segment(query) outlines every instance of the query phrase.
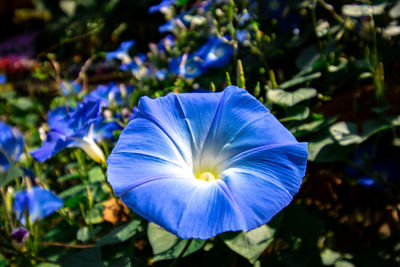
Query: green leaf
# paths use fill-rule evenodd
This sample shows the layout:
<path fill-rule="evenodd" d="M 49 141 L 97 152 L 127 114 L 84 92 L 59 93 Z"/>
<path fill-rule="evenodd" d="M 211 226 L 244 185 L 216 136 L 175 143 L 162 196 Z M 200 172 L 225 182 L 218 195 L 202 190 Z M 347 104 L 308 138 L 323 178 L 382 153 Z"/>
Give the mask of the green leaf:
<path fill-rule="evenodd" d="M 133 265 L 129 257 L 124 256 L 122 257 L 121 257 L 116 260 L 108 265 L 108 267 L 133 267 Z"/>
<path fill-rule="evenodd" d="M 181 239 L 175 235 L 165 230 L 161 227 L 153 223 L 149 223 L 147 232 L 149 240 L 153 250 L 154 256 L 153 260 L 154 262 L 162 260 L 173 259 L 179 256 L 185 247 L 189 239 Z M 195 252 L 201 248 L 205 244 L 206 240 L 193 239 L 182 257 L 187 256 Z"/>
<path fill-rule="evenodd" d="M 92 248 L 90 248 L 74 254 L 68 257 L 62 262 L 62 266 L 65 267 L 79 267 L 96 266 L 101 267 L 105 266 L 101 258 L 101 253 L 100 248 L 96 247 Z"/>
<path fill-rule="evenodd" d="M 98 224 L 104 221 L 103 214 L 104 205 L 101 203 L 97 203 L 93 208 L 89 210 L 89 212 L 85 214 L 84 219 L 87 225 L 88 224 Z"/>
<path fill-rule="evenodd" d="M 69 174 L 68 174 L 61 176 L 57 178 L 58 182 L 62 182 L 70 180 L 79 178 L 81 175 L 77 172 Z"/>
<path fill-rule="evenodd" d="M 301 88 L 292 92 L 288 92 L 284 90 L 280 89 L 269 89 L 267 92 L 267 99 L 271 102 L 278 105 L 291 107 L 305 100 L 315 97 L 317 94 L 317 90 L 312 88 Z"/>
<path fill-rule="evenodd" d="M 318 162 L 333 162 L 344 158 L 348 153 L 352 151 L 352 146 L 344 147 L 339 145 L 332 137 L 328 129 L 325 129 L 315 134 L 308 139 L 308 149 L 309 155 L 308 160 Z"/>
<path fill-rule="evenodd" d="M 339 64 L 337 65 L 329 65 L 328 67 L 328 71 L 333 73 L 336 72 L 337 72 L 343 69 L 347 66 L 348 62 L 349 61 L 345 58 L 339 58 Z"/>
<path fill-rule="evenodd" d="M 17 178 L 22 176 L 23 175 L 23 171 L 18 167 L 13 165 L 9 167 L 6 172 L 0 172 L 0 187 L 6 186 L 7 185 L 11 182 L 15 180 Z"/>
<path fill-rule="evenodd" d="M 34 106 L 33 100 L 27 97 L 20 97 L 16 99 L 13 99 L 10 103 L 19 109 L 23 111 L 26 111 L 30 109 Z"/>
<path fill-rule="evenodd" d="M 123 242 L 127 240 L 137 233 L 137 230 L 140 224 L 140 220 L 134 220 L 129 223 L 125 225 L 117 227 L 112 231 L 100 239 L 96 244 L 96 246 L 102 246 L 119 243 Z"/>
<path fill-rule="evenodd" d="M 398 0 L 394 6 L 390 9 L 389 14 L 391 18 L 395 19 L 399 17 L 400 17 L 400 0 Z"/>
<path fill-rule="evenodd" d="M 354 123 L 342 122 L 338 122 L 331 126 L 329 130 L 334 139 L 339 142 L 340 145 L 344 146 L 352 144 L 358 144 L 364 141 L 362 137 L 358 135 L 356 126 Z"/>
<path fill-rule="evenodd" d="M 276 230 L 266 225 L 262 226 L 248 232 L 231 232 L 222 234 L 221 237 L 227 246 L 234 251 L 242 256 L 246 258 L 251 262 L 254 263 L 265 249 L 270 245 L 273 240 L 273 238 Z"/>
<path fill-rule="evenodd" d="M 77 196 L 75 195 L 81 194 L 86 191 L 86 186 L 81 184 L 78 184 L 65 190 L 59 194 L 59 198 L 60 197 L 65 201 L 72 197 Z"/>
<path fill-rule="evenodd" d="M 178 0 L 177 3 L 178 6 L 181 6 L 186 4 L 186 2 L 187 4 L 189 0 Z"/>
<path fill-rule="evenodd" d="M 342 255 L 338 252 L 329 249 L 325 249 L 321 254 L 321 259 L 323 264 L 326 265 L 331 265 L 335 263 L 338 259 L 342 258 Z"/>
<path fill-rule="evenodd" d="M 301 120 L 305 119 L 309 116 L 310 112 L 310 109 L 306 106 L 298 105 L 300 106 L 294 106 L 294 107 L 289 109 L 287 112 L 286 116 L 284 118 L 280 119 L 281 122 L 297 120 Z"/>
<path fill-rule="evenodd" d="M 62 11 L 67 15 L 70 17 L 72 17 L 75 13 L 76 7 L 77 9 L 77 5 L 76 1 L 68 0 L 63 0 L 59 2 L 59 6 Z"/>
<path fill-rule="evenodd" d="M 304 76 L 296 76 L 290 80 L 283 83 L 278 86 L 282 89 L 285 89 L 293 86 L 298 85 L 311 80 L 321 77 L 321 72 L 317 72 Z"/>
<path fill-rule="evenodd" d="M 90 240 L 91 235 L 88 227 L 86 226 L 81 228 L 77 231 L 77 237 L 76 235 L 77 240 L 78 240 L 85 243 L 86 242 Z"/>
<path fill-rule="evenodd" d="M 306 134 L 313 132 L 315 132 L 329 125 L 335 121 L 337 119 L 332 117 L 332 118 L 321 119 L 317 119 L 309 122 L 299 124 L 294 126 L 290 128 L 290 130 L 294 135 L 298 136 Z"/>
<path fill-rule="evenodd" d="M 88 171 L 89 182 L 92 183 L 99 182 L 103 182 L 105 181 L 105 177 L 103 173 L 101 168 L 98 166 L 95 167 Z"/>
<path fill-rule="evenodd" d="M 358 133 L 357 127 L 354 123 L 348 122 L 340 122 L 336 123 L 330 127 L 330 132 L 333 137 L 340 145 L 345 146 L 353 144 L 359 144 L 363 142 L 371 136 L 379 132 L 387 129 L 392 127 L 393 122 L 389 122 L 384 120 L 367 120 L 363 125 L 362 130 L 362 134 Z"/>
<path fill-rule="evenodd" d="M 300 51 L 299 55 L 296 60 L 296 66 L 301 70 L 300 73 L 308 73 L 312 71 L 313 69 L 314 64 L 321 58 L 320 52 L 316 45 L 310 45 Z"/>
<path fill-rule="evenodd" d="M 347 16 L 354 17 L 360 17 L 374 15 L 379 15 L 384 13 L 385 7 L 387 6 L 387 2 L 382 4 L 376 5 L 355 5 L 357 4 L 344 5 L 342 8 L 342 13 Z"/>

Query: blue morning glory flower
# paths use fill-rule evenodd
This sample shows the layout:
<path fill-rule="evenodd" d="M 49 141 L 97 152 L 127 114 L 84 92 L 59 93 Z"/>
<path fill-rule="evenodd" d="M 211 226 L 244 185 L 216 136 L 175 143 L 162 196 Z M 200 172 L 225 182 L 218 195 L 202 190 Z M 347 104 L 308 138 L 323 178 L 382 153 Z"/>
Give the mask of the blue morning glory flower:
<path fill-rule="evenodd" d="M 246 91 L 235 86 L 229 86 L 221 93 L 192 93 L 172 94 L 155 99 L 143 97 L 139 101 L 138 112 L 123 131 L 108 160 L 108 180 L 116 193 L 126 205 L 145 218 L 159 225 L 182 238 L 197 238 L 206 239 L 226 231 L 248 231 L 264 224 L 282 209 L 289 204 L 301 185 L 305 172 L 308 153 L 306 143 L 299 143 L 291 133 L 257 100 Z"/>
<path fill-rule="evenodd" d="M 173 35 L 171 34 L 169 34 L 166 36 L 158 42 L 157 46 L 159 51 L 166 51 L 167 49 L 168 48 L 173 46 L 175 42 L 175 39 Z"/>
<path fill-rule="evenodd" d="M 117 50 L 108 52 L 106 56 L 106 60 L 118 59 L 124 62 L 129 62 L 130 60 L 129 54 L 129 50 L 135 45 L 135 41 L 134 40 L 130 40 L 121 43 Z"/>
<path fill-rule="evenodd" d="M 84 101 L 104 101 L 109 104 L 106 105 L 108 105 L 114 102 L 118 105 L 119 105 L 123 104 L 126 100 L 128 95 L 132 93 L 133 91 L 133 86 L 128 86 L 118 85 L 113 82 L 111 82 L 107 85 L 100 85 L 94 90 L 89 93 L 84 99 Z"/>
<path fill-rule="evenodd" d="M 82 91 L 82 86 L 78 83 L 71 81 L 62 81 L 59 83 L 61 90 L 62 94 L 65 96 L 71 95 L 75 95 Z"/>
<path fill-rule="evenodd" d="M 25 214 L 26 209 L 28 209 L 30 221 L 34 222 L 40 220 L 50 215 L 63 206 L 63 201 L 56 195 L 50 191 L 40 187 L 36 186 L 32 188 L 27 190 L 17 192 L 14 199 L 13 205 L 13 209 L 21 223 L 25 224 L 26 219 Z"/>
<path fill-rule="evenodd" d="M 164 8 L 168 7 L 175 4 L 176 2 L 176 0 L 162 0 L 160 4 L 151 6 L 148 11 L 150 15 L 151 14 L 158 12 L 159 12 Z"/>
<path fill-rule="evenodd" d="M 187 78 L 194 78 L 200 75 L 204 72 L 203 67 L 202 61 L 200 58 L 196 58 L 193 54 L 184 54 L 184 55 L 174 58 L 171 59 L 169 65 L 169 69 L 170 71 Z"/>
<path fill-rule="evenodd" d="M 161 24 L 158 28 L 158 30 L 160 33 L 173 32 L 173 31 L 175 27 L 174 23 L 174 19 L 172 19 L 168 21 L 162 25 Z"/>
<path fill-rule="evenodd" d="M 206 43 L 202 46 L 199 49 L 196 53 L 190 54 L 185 54 L 181 56 L 176 58 L 172 58 L 169 65 L 170 71 L 174 72 L 187 78 L 194 78 L 200 75 L 205 72 L 210 68 L 218 68 L 227 65 L 230 61 L 233 55 L 233 47 L 217 37 L 210 37 Z"/>
<path fill-rule="evenodd" d="M 217 68 L 222 67 L 226 65 L 231 61 L 234 51 L 232 45 L 225 42 L 221 39 L 217 37 L 209 37 L 208 41 L 195 53 L 195 56 L 200 58 L 204 61 L 202 63 L 202 68 L 206 70 L 210 68 Z"/>
<path fill-rule="evenodd" d="M 19 158 L 23 150 L 24 145 L 23 138 L 18 130 L 12 128 L 8 125 L 0 121 L 0 172 L 3 172 L 7 170 L 13 162 L 18 161 Z"/>
<path fill-rule="evenodd" d="M 250 33 L 246 30 L 237 30 L 236 33 L 236 37 L 239 42 L 239 43 L 243 43 L 247 41 L 249 39 L 250 35 Z"/>
<path fill-rule="evenodd" d="M 4 74 L 0 74 L 0 84 L 5 84 L 7 81 L 7 76 Z"/>
<path fill-rule="evenodd" d="M 122 71 L 130 71 L 134 74 L 137 73 L 144 64 L 147 59 L 147 55 L 143 53 L 139 53 L 130 63 L 124 64 L 121 65 L 120 68 Z"/>
<path fill-rule="evenodd" d="M 50 130 L 47 135 L 41 147 L 31 152 L 31 154 L 35 160 L 42 162 L 50 158 L 63 149 L 69 147 L 80 147 L 94 160 L 98 162 L 104 162 L 104 154 L 94 141 L 113 138 L 112 131 L 122 128 L 115 122 L 108 122 L 100 115 L 105 102 L 88 100 L 80 103 L 76 109 L 68 107 L 62 107 L 49 111 L 48 116 L 48 122 Z"/>

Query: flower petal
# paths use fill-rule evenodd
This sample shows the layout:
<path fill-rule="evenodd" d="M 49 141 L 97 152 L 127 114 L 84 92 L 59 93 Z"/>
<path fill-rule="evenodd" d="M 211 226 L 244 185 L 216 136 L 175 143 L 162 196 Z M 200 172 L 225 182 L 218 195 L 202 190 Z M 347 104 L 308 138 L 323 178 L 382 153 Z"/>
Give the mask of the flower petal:
<path fill-rule="evenodd" d="M 178 144 L 173 142 L 171 139 L 160 126 L 148 120 L 140 112 L 135 115 L 134 119 L 130 121 L 128 125 L 123 131 L 117 143 L 107 161 L 108 165 L 108 179 L 118 196 L 126 192 L 147 180 L 159 177 L 190 177 L 191 171 L 182 156 L 178 149 Z M 132 166 L 138 166 L 138 168 L 132 168 Z"/>
<path fill-rule="evenodd" d="M 34 187 L 26 191 L 20 191 L 16 193 L 13 204 L 13 208 L 17 215 L 17 218 L 21 218 L 21 223 L 25 224 L 25 209 L 28 209 L 29 213 L 30 220 L 34 221 L 42 219 L 46 217 L 62 207 L 63 201 L 56 195 L 50 191 L 40 187 Z"/>

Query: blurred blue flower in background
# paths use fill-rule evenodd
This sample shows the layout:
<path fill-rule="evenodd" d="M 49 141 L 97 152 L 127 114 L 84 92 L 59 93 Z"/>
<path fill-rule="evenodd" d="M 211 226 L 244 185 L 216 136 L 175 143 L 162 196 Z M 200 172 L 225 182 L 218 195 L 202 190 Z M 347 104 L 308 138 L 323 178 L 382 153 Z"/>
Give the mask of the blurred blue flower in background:
<path fill-rule="evenodd" d="M 166 8 L 170 6 L 175 4 L 178 1 L 176 0 L 163 0 L 159 3 L 161 4 L 151 6 L 148 11 L 150 15 L 151 14 L 158 12 L 159 12 L 164 8 Z"/>
<path fill-rule="evenodd" d="M 207 70 L 210 68 L 217 68 L 222 67 L 226 65 L 231 61 L 234 51 L 232 45 L 231 45 L 220 38 L 216 37 L 209 37 L 208 41 L 195 53 L 195 56 L 201 58 L 203 62 L 202 63 L 202 69 Z"/>
<path fill-rule="evenodd" d="M 133 91 L 133 86 L 129 86 L 119 85 L 113 82 L 111 82 L 107 85 L 99 85 L 96 89 L 92 91 L 85 97 L 83 101 L 99 101 L 105 103 L 106 106 L 113 104 L 111 103 L 116 103 L 117 105 L 121 105 L 127 101 L 128 97 Z"/>
<path fill-rule="evenodd" d="M 226 231 L 251 230 L 264 224 L 282 209 L 289 204 L 301 185 L 305 172 L 308 153 L 306 143 L 298 143 L 292 134 L 257 100 L 246 91 L 235 86 L 229 86 L 221 93 L 192 93 L 172 94 L 155 99 L 142 97 L 139 102 L 139 110 L 123 131 L 108 160 L 108 180 L 116 193 L 126 205 L 145 218 L 159 225 L 182 238 L 197 238 L 206 239 Z"/>
<path fill-rule="evenodd" d="M 0 74 L 0 84 L 5 84 L 7 82 L 7 78 L 6 74 Z"/>
<path fill-rule="evenodd" d="M 122 128 L 115 122 L 107 122 L 101 114 L 102 108 L 106 102 L 98 101 L 88 100 L 80 103 L 76 109 L 66 107 L 62 107 L 49 111 L 48 116 L 48 123 L 50 130 L 47 134 L 46 138 L 41 147 L 31 152 L 31 154 L 35 160 L 42 162 L 50 158 L 63 149 L 69 147 L 81 147 L 91 158 L 97 162 L 104 162 L 104 155 L 102 151 L 95 142 L 104 139 L 114 138 L 112 132 Z"/>
<path fill-rule="evenodd" d="M 185 54 L 183 55 L 175 58 L 171 58 L 169 65 L 169 70 L 172 72 L 182 76 L 186 78 L 193 78 L 197 77 L 203 73 L 202 62 L 200 58 L 196 58 L 193 54 Z"/>
<path fill-rule="evenodd" d="M 163 38 L 158 42 L 157 46 L 159 51 L 164 51 L 171 47 L 175 44 L 175 37 L 171 34 L 169 34 Z"/>
<path fill-rule="evenodd" d="M 108 52 L 106 56 L 106 60 L 118 59 L 122 61 L 123 63 L 127 63 L 131 61 L 129 54 L 129 50 L 135 45 L 135 41 L 134 40 L 130 40 L 121 43 L 117 50 Z"/>
<path fill-rule="evenodd" d="M 17 192 L 14 199 L 13 205 L 13 209 L 16 214 L 17 218 L 22 224 L 26 223 L 25 211 L 28 210 L 29 214 L 30 221 L 34 222 L 42 219 L 48 216 L 63 206 L 63 201 L 56 195 L 50 191 L 45 189 L 38 186 L 35 186 L 30 189 Z"/>
<path fill-rule="evenodd" d="M 140 72 L 144 67 L 144 63 L 146 62 L 147 58 L 146 54 L 142 53 L 138 53 L 131 62 L 126 64 L 121 64 L 120 69 L 123 71 L 128 71 L 132 72 L 133 75 L 140 73 Z"/>
<path fill-rule="evenodd" d="M 204 45 L 200 47 L 198 51 L 192 54 L 185 54 L 181 56 L 176 58 L 172 58 L 169 65 L 170 71 L 183 76 L 187 78 L 194 78 L 209 70 L 209 68 L 217 68 L 222 67 L 226 65 L 231 61 L 233 54 L 233 47 L 229 44 L 225 42 L 221 39 L 217 37 L 210 37 Z"/>
<path fill-rule="evenodd" d="M 19 159 L 23 150 L 24 145 L 23 138 L 19 131 L 15 128 L 12 128 L 8 125 L 0 121 L 0 172 L 6 171 L 11 165 L 11 164 Z"/>
<path fill-rule="evenodd" d="M 61 81 L 59 84 L 61 91 L 64 96 L 75 95 L 82 91 L 82 87 L 79 83 L 72 81 Z"/>

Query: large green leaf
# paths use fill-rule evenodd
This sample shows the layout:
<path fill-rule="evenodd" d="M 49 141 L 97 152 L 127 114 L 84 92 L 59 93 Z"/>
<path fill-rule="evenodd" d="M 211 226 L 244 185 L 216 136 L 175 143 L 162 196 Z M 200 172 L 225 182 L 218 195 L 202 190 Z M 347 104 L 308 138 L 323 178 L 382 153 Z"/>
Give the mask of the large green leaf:
<path fill-rule="evenodd" d="M 342 159 L 352 150 L 351 146 L 345 147 L 339 145 L 333 138 L 330 133 L 328 129 L 324 129 L 310 137 L 307 141 L 308 141 L 308 149 L 309 155 L 308 160 L 318 162 L 333 162 Z"/>
<path fill-rule="evenodd" d="M 112 231 L 100 239 L 96 244 L 96 246 L 101 246 L 119 243 L 123 242 L 127 240 L 137 233 L 138 228 L 140 224 L 140 220 L 134 220 L 129 223 L 125 225 L 116 228 Z"/>
<path fill-rule="evenodd" d="M 267 99 L 271 102 L 279 105 L 291 107 L 305 100 L 315 97 L 317 94 L 317 90 L 312 88 L 301 88 L 292 92 L 288 92 L 284 90 L 280 89 L 271 89 L 267 91 Z"/>
<path fill-rule="evenodd" d="M 246 258 L 251 262 L 254 263 L 265 249 L 270 245 L 273 240 L 274 235 L 276 230 L 272 228 L 267 225 L 262 226 L 248 232 L 231 232 L 222 234 L 221 237 L 227 246 L 234 251 L 242 256 Z"/>
<path fill-rule="evenodd" d="M 393 122 L 390 122 L 382 120 L 367 120 L 363 125 L 362 129 L 362 133 L 359 133 L 355 124 L 350 122 L 340 122 L 336 123 L 330 127 L 330 132 L 333 137 L 340 145 L 345 146 L 353 144 L 359 144 L 363 142 L 371 136 L 379 132 L 387 129 L 392 127 Z"/>
<path fill-rule="evenodd" d="M 18 167 L 13 165 L 9 167 L 6 172 L 0 172 L 0 187 L 6 186 L 8 184 L 17 178 L 22 176 L 23 175 L 23 171 Z"/>
<path fill-rule="evenodd" d="M 185 248 L 187 244 L 187 242 L 191 242 L 182 256 L 183 257 L 187 256 L 195 252 L 201 248 L 205 244 L 206 240 L 194 239 L 190 241 L 189 239 L 181 239 L 175 235 L 165 230 L 161 227 L 153 223 L 149 223 L 147 232 L 149 240 L 153 250 L 154 255 L 153 262 L 157 261 L 177 258 Z"/>

